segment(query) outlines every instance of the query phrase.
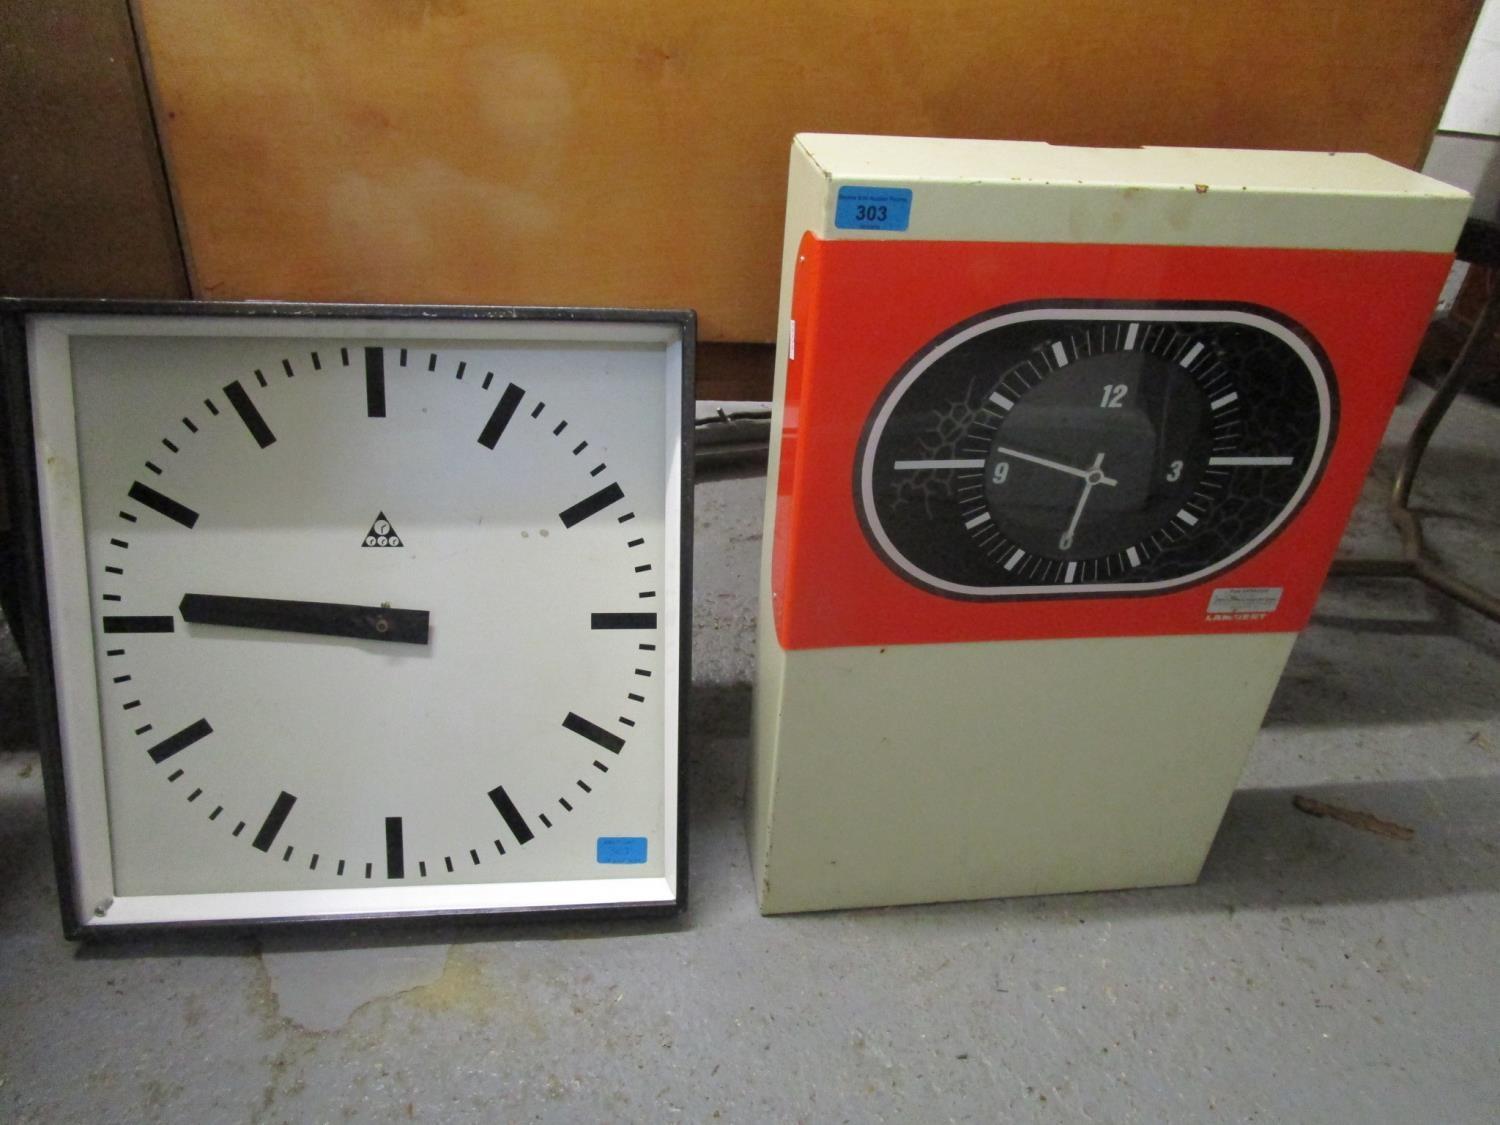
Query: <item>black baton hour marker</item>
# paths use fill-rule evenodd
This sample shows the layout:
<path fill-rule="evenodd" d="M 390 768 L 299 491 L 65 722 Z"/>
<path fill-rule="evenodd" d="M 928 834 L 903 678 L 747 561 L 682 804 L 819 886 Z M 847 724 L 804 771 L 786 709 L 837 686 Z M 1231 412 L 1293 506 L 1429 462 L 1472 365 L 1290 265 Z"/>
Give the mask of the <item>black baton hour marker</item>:
<path fill-rule="evenodd" d="M 277 440 L 265 420 L 247 394 L 238 379 L 225 386 L 224 392 L 231 405 L 260 447 L 266 448 Z"/>
<path fill-rule="evenodd" d="M 585 719 L 575 713 L 569 712 L 562 723 L 564 727 L 610 752 L 618 754 L 625 745 L 624 739 Z"/>
<path fill-rule="evenodd" d="M 404 858 L 403 819 L 399 817 L 386 817 L 385 822 L 386 854 L 387 864 L 387 877 L 393 879 L 404 878 Z"/>
<path fill-rule="evenodd" d="M 206 719 L 200 719 L 162 741 L 150 749 L 148 753 L 153 762 L 159 764 L 204 738 L 212 732 L 212 728 Z"/>
<path fill-rule="evenodd" d="M 136 480 L 128 491 L 129 498 L 190 529 L 194 527 L 199 517 L 196 511 Z"/>
<path fill-rule="evenodd" d="M 282 790 L 253 840 L 252 846 L 263 852 L 268 852 L 296 801 L 296 797 Z"/>
<path fill-rule="evenodd" d="M 127 633 L 172 633 L 175 627 L 175 619 L 170 616 L 104 616 L 103 621 L 103 630 L 106 634 Z"/>
<path fill-rule="evenodd" d="M 534 838 L 534 833 L 502 786 L 498 786 L 487 794 L 510 830 L 520 844 L 525 844 Z"/>
<path fill-rule="evenodd" d="M 599 512 L 623 498 L 623 492 L 618 483 L 611 483 L 559 513 L 559 518 L 566 528 L 570 528 Z"/>
<path fill-rule="evenodd" d="M 595 630 L 618 630 L 655 629 L 657 625 L 657 615 L 653 613 L 606 612 L 591 614 L 591 628 Z"/>
<path fill-rule="evenodd" d="M 379 347 L 366 347 L 364 351 L 365 355 L 365 371 L 367 406 L 367 415 L 373 418 L 386 416 L 384 361 L 384 350 Z"/>
<path fill-rule="evenodd" d="M 522 389 L 512 383 L 507 386 L 494 410 L 487 421 L 478 439 L 479 443 L 493 450 L 510 422 L 524 394 Z"/>

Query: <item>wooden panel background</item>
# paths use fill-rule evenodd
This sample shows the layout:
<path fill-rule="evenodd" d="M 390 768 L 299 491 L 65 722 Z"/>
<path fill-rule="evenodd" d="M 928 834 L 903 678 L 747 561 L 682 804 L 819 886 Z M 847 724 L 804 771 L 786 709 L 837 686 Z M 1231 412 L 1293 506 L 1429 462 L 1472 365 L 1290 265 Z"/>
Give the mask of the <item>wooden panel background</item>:
<path fill-rule="evenodd" d="M 1477 0 L 1048 0 L 942 0 L 938 2 L 771 0 L 749 6 L 667 0 L 480 3 L 428 0 L 136 0 L 196 295 L 215 297 L 696 306 L 705 340 L 766 341 L 773 335 L 787 145 L 796 130 L 1005 137 L 1090 145 L 1156 144 L 1366 150 L 1414 167 L 1423 157 L 1477 10 Z"/>
<path fill-rule="evenodd" d="M 35 296 L 187 297 L 186 276 L 126 0 L 5 0 L 0 15 L 0 129 L 0 294 Z"/>

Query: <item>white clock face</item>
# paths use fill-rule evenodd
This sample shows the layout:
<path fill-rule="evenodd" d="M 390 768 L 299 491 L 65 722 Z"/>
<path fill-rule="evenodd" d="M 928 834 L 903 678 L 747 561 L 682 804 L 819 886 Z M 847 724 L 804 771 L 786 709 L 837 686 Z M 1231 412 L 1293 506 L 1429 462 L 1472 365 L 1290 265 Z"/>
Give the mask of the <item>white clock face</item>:
<path fill-rule="evenodd" d="M 435 323 L 135 322 L 125 332 L 117 317 L 66 337 L 76 438 L 91 662 L 114 894 L 122 898 L 232 892 L 336 892 L 342 909 L 453 907 L 443 888 L 486 886 L 503 907 L 630 901 L 642 891 L 609 889 L 626 880 L 657 898 L 675 881 L 677 652 L 680 513 L 675 501 L 680 390 L 668 376 L 672 334 L 659 325 Z M 317 897 L 292 896 L 311 912 Z"/>

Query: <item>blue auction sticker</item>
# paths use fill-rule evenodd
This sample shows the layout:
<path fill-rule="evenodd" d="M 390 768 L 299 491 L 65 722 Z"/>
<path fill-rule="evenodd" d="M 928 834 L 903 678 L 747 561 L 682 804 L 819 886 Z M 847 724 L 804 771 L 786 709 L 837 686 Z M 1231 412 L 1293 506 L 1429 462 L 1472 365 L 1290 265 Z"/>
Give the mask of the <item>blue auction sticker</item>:
<path fill-rule="evenodd" d="M 598 837 L 596 847 L 596 859 L 599 864 L 644 864 L 647 860 L 647 837 Z"/>
<path fill-rule="evenodd" d="M 838 193 L 835 216 L 835 226 L 840 229 L 882 230 L 903 231 L 908 228 L 912 201 L 911 189 L 862 186 L 841 186 Z"/>

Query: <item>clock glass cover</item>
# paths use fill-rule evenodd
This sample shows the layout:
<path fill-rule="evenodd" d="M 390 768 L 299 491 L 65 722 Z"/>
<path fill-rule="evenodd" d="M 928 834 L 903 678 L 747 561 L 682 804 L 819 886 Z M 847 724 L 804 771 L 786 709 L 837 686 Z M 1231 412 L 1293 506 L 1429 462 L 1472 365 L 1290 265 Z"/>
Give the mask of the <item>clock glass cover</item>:
<path fill-rule="evenodd" d="M 861 444 L 856 473 L 857 506 L 868 537 L 885 562 L 910 582 L 942 594 L 970 598 L 1148 592 L 1194 584 L 1244 557 L 1268 540 L 1305 497 L 1322 468 L 1336 421 L 1335 386 L 1321 351 L 1306 333 L 1271 311 L 1241 306 L 1052 306 L 1002 308 L 959 326 L 926 346 L 896 375 L 875 408 Z"/>
<path fill-rule="evenodd" d="M 678 733 L 686 654 L 689 485 L 683 448 L 692 338 L 691 314 L 329 309 L 266 309 L 239 315 L 31 315 L 25 324 L 59 744 L 74 927 L 465 912 L 677 908 L 682 889 Z"/>

